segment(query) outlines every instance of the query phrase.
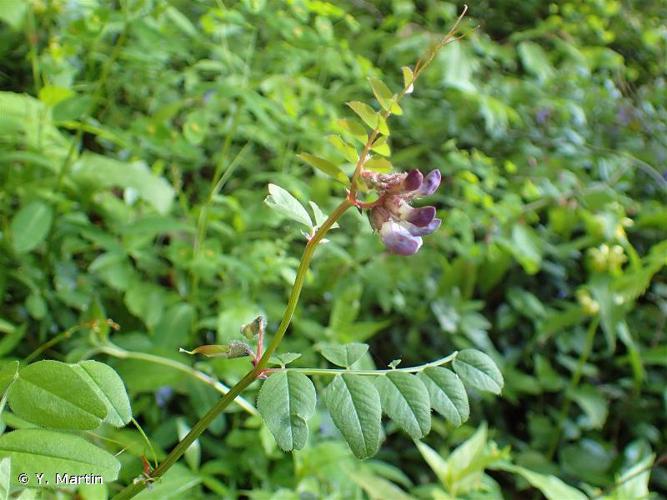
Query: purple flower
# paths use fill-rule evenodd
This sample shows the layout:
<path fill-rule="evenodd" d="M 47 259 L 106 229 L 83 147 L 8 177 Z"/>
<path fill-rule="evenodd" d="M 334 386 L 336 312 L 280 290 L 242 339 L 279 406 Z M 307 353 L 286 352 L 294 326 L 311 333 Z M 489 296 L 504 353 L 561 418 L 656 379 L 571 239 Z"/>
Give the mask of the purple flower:
<path fill-rule="evenodd" d="M 432 206 L 417 208 L 412 207 L 410 203 L 413 199 L 433 194 L 441 183 L 441 173 L 437 170 L 433 170 L 425 177 L 420 171 L 415 169 L 405 174 L 380 174 L 368 173 L 365 178 L 378 193 L 380 197 L 369 213 L 372 227 L 379 232 L 383 242 L 390 252 L 400 255 L 413 255 L 422 247 L 422 237 L 435 231 L 441 225 L 441 220 L 436 218 L 436 208 Z"/>
<path fill-rule="evenodd" d="M 420 248 L 423 242 L 421 237 L 412 235 L 409 230 L 395 222 L 390 220 L 383 224 L 380 230 L 381 237 L 385 245 L 390 252 L 400 255 L 406 256 L 415 254 Z"/>

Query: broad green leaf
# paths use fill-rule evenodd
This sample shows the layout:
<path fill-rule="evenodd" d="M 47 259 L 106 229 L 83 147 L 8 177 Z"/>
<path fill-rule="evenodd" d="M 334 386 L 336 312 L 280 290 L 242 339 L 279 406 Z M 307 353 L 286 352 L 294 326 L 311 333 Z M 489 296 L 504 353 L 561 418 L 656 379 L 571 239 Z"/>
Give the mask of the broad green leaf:
<path fill-rule="evenodd" d="M 128 424 L 132 417 L 132 413 L 128 396 L 123 381 L 113 368 L 105 364 L 92 360 L 80 361 L 77 365 L 72 365 L 98 396 L 104 403 L 107 409 L 106 422 L 116 427 L 121 427 Z"/>
<path fill-rule="evenodd" d="M 649 482 L 651 471 L 651 467 L 655 460 L 655 454 L 649 454 L 630 467 L 618 478 L 616 482 L 619 486 L 609 497 L 605 497 L 605 500 L 637 500 L 650 498 Z"/>
<path fill-rule="evenodd" d="M 551 76 L 554 72 L 553 68 L 549 62 L 549 58 L 542 47 L 533 42 L 528 41 L 524 41 L 519 44 L 517 49 L 523 65 L 528 71 L 536 76 L 541 80 L 545 80 Z"/>
<path fill-rule="evenodd" d="M 529 275 L 537 274 L 540 268 L 542 260 L 542 242 L 531 227 L 522 224 L 518 224 L 513 227 L 511 241 L 506 245 L 514 257 Z"/>
<path fill-rule="evenodd" d="M 389 160 L 379 157 L 375 156 L 368 160 L 364 164 L 365 169 L 383 173 L 387 173 L 393 171 L 393 166 Z"/>
<path fill-rule="evenodd" d="M 4 364 L 0 370 L 0 397 L 3 396 L 17 377 L 19 366 L 19 361 L 9 361 Z"/>
<path fill-rule="evenodd" d="M 541 474 L 522 467 L 511 464 L 504 464 L 495 468 L 518 474 L 536 488 L 549 500 L 586 500 L 588 497 L 579 490 L 568 485 L 556 476 Z"/>
<path fill-rule="evenodd" d="M 569 395 L 584 411 L 589 422 L 588 425 L 582 425 L 588 427 L 594 429 L 602 429 L 606 421 L 608 413 L 608 399 L 597 389 L 589 384 L 570 390 Z"/>
<path fill-rule="evenodd" d="M 105 483 L 117 480 L 120 464 L 114 456 L 76 435 L 51 431 L 43 429 L 25 429 L 11 432 L 0 436 L 0 456 L 10 458 L 13 472 L 11 479 L 12 486 L 29 487 L 39 487 L 35 474 L 44 473 L 43 484 L 49 487 L 60 487 L 64 486 L 56 483 L 56 474 L 62 475 L 100 475 Z M 27 485 L 19 484 L 17 478 L 19 471 L 28 474 L 29 481 Z"/>
<path fill-rule="evenodd" d="M 367 344 L 359 343 L 351 343 L 343 345 L 327 343 L 324 343 L 319 346 L 322 356 L 335 365 L 343 367 L 350 367 L 364 355 L 368 351 L 369 347 Z"/>
<path fill-rule="evenodd" d="M 269 183 L 268 187 L 270 195 L 265 198 L 265 203 L 278 212 L 297 222 L 305 225 L 312 229 L 312 222 L 308 213 L 298 200 L 287 191 L 279 186 Z"/>
<path fill-rule="evenodd" d="M 84 185 L 91 185 L 95 188 L 108 188 L 112 187 L 131 188 L 143 199 L 155 208 L 159 213 L 164 214 L 170 210 L 175 193 L 173 187 L 163 178 L 153 174 L 143 162 L 123 162 L 91 153 L 84 153 L 72 167 L 72 175 L 75 180 Z"/>
<path fill-rule="evenodd" d="M 7 500 L 9 495 L 10 489 L 11 467 L 11 460 L 8 456 L 4 458 L 0 459 L 0 500 Z"/>
<path fill-rule="evenodd" d="M 387 157 L 391 155 L 391 150 L 388 144 L 388 140 L 387 136 L 382 136 L 376 140 L 372 145 L 371 150 L 383 156 Z"/>
<path fill-rule="evenodd" d="M 383 411 L 400 427 L 414 439 L 419 439 L 430 432 L 431 424 L 431 409 L 428 390 L 420 378 L 408 373 L 396 371 L 376 378 L 375 384 L 378 389 Z"/>
<path fill-rule="evenodd" d="M 323 399 L 330 413 L 334 423 L 350 447 L 356 457 L 362 459 L 372 456 L 376 453 L 380 445 L 381 437 L 381 409 L 380 398 L 374 385 L 364 377 L 345 374 L 343 375 L 336 375 L 324 392 Z"/>
<path fill-rule="evenodd" d="M 301 160 L 318 169 L 338 181 L 346 185 L 349 184 L 349 180 L 347 176 L 340 168 L 330 161 L 307 153 L 302 153 L 297 155 Z"/>
<path fill-rule="evenodd" d="M 504 383 L 503 376 L 492 359 L 487 355 L 482 352 L 472 349 L 466 349 L 460 351 L 453 362 L 453 367 L 458 376 L 466 383 L 480 390 L 491 392 L 495 394 L 500 394 Z"/>
<path fill-rule="evenodd" d="M 50 230 L 53 219 L 53 212 L 50 206 L 43 202 L 39 201 L 33 201 L 19 210 L 13 218 L 10 226 L 12 241 L 12 246 L 17 253 L 25 253 L 32 250 L 45 240 Z"/>
<path fill-rule="evenodd" d="M 18 31 L 22 28 L 26 13 L 30 7 L 30 4 L 22 2 L 8 1 L 0 2 L 0 20 L 4 21 L 14 29 Z"/>
<path fill-rule="evenodd" d="M 97 428 L 107 416 L 107 407 L 97 394 L 72 366 L 57 361 L 45 360 L 27 366 L 19 370 L 19 376 L 10 389 L 8 400 L 11 408 L 21 418 L 45 427 L 57 429 L 74 429 L 85 430 Z"/>
<path fill-rule="evenodd" d="M 302 373 L 289 371 L 272 374 L 263 384 L 260 390 L 257 401 L 257 408 L 280 447 L 285 451 L 299 450 L 305 446 L 308 435 L 308 427 L 307 422 L 314 414 L 316 402 L 316 391 L 310 379 Z"/>
<path fill-rule="evenodd" d="M 459 426 L 469 418 L 469 407 L 468 398 L 463 384 L 457 375 L 448 369 L 441 367 L 428 367 L 418 375 L 426 386 L 429 392 L 430 398 L 430 403 L 433 409 L 448 420 L 455 426 Z"/>

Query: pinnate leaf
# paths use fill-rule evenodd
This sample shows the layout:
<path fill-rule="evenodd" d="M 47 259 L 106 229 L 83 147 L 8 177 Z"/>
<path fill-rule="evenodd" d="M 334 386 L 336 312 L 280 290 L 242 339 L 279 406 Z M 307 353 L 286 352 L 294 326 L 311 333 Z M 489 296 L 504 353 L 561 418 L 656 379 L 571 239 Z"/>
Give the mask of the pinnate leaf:
<path fill-rule="evenodd" d="M 379 393 L 383 411 L 397 424 L 414 439 L 420 439 L 430 431 L 431 423 L 429 392 L 421 379 L 408 373 L 395 371 L 377 378 L 375 384 Z"/>
<path fill-rule="evenodd" d="M 434 410 L 451 422 L 454 426 L 459 426 L 469 418 L 469 405 L 467 395 L 463 384 L 457 375 L 448 369 L 441 367 L 428 367 L 418 375 L 429 391 L 431 406 Z"/>
<path fill-rule="evenodd" d="M 288 451 L 302 449 L 305 445 L 308 435 L 308 428 L 307 421 L 314 414 L 316 402 L 316 391 L 310 379 L 300 372 L 287 371 L 277 373 L 269 377 L 263 384 L 258 395 L 257 408 L 281 449 Z"/>
<path fill-rule="evenodd" d="M 333 380 L 325 390 L 323 398 L 335 425 L 341 433 L 356 457 L 362 459 L 372 456 L 376 453 L 380 445 L 381 437 L 381 405 L 379 395 L 374 385 L 364 377 L 344 374 L 335 376 Z"/>
<path fill-rule="evenodd" d="M 472 349 L 466 349 L 459 352 L 453 363 L 454 370 L 463 381 L 463 382 L 483 391 L 487 391 L 499 395 L 504 384 L 503 376 L 492 359 L 487 355 L 479 351 Z"/>

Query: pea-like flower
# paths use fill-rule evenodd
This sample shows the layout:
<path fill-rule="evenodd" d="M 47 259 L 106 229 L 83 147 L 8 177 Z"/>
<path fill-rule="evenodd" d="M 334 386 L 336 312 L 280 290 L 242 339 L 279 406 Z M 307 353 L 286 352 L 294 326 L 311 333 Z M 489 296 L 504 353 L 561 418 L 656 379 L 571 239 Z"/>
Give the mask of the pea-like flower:
<path fill-rule="evenodd" d="M 434 170 L 424 177 L 420 171 L 415 169 L 407 173 L 393 174 L 380 174 L 365 171 L 362 175 L 369 185 L 378 192 L 380 196 L 377 201 L 373 204 L 369 215 L 372 227 L 379 232 L 383 242 L 390 252 L 400 255 L 414 255 L 421 247 L 423 242 L 422 237 L 435 231 L 441 225 L 441 220 L 435 217 L 436 209 L 432 206 L 417 208 L 411 206 L 412 200 L 433 194 L 437 189 L 441 181 L 440 171 Z"/>

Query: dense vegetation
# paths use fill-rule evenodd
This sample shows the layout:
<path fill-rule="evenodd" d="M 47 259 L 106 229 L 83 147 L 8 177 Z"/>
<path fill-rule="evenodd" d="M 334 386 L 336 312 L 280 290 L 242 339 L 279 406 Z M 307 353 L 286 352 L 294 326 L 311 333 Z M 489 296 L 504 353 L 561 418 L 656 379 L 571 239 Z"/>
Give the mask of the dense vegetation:
<path fill-rule="evenodd" d="M 457 352 L 466 392 L 415 436 L 388 406 L 379 453 L 366 461 L 321 400 L 310 410 L 301 450 L 287 453 L 275 423 L 261 419 L 254 405 L 262 382 L 255 383 L 207 429 L 168 473 L 140 495 L 157 498 L 534 498 L 648 498 L 667 494 L 667 113 L 667 7 L 662 1 L 604 0 L 548 2 L 504 0 L 474 4 L 458 30 L 465 37 L 442 48 L 390 121 L 391 162 L 398 171 L 439 169 L 443 185 L 429 198 L 443 224 L 413 257 L 389 254 L 362 211 L 348 210 L 314 257 L 299 304 L 276 361 L 294 368 L 348 366 L 366 370 L 418 366 Z M 0 3 L 0 377 L 3 434 L 0 438 L 0 492 L 31 487 L 48 498 L 55 490 L 42 488 L 33 473 L 101 474 L 106 484 L 77 486 L 81 498 L 106 498 L 150 472 L 221 396 L 253 367 L 246 358 L 191 356 L 181 352 L 205 344 L 238 345 L 240 326 L 265 316 L 267 341 L 278 328 L 306 241 L 301 210 L 318 225 L 347 196 L 340 172 L 300 152 L 328 158 L 350 176 L 354 170 L 355 110 L 344 104 L 359 100 L 384 109 L 379 79 L 396 93 L 406 84 L 401 67 L 411 67 L 452 25 L 464 6 L 442 1 L 195 0 L 5 0 Z M 487 369 L 466 378 L 464 359 Z M 311 378 L 320 395 L 332 378 L 315 376 Z"/>

